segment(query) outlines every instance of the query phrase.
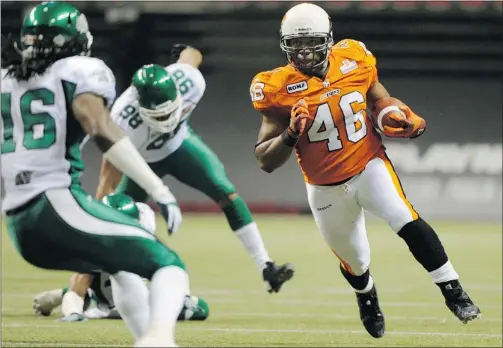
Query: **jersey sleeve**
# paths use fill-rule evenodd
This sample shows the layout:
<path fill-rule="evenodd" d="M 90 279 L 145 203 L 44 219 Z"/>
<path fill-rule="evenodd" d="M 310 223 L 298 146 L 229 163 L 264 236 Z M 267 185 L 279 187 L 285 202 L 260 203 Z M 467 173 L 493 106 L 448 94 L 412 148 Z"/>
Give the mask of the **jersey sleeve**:
<path fill-rule="evenodd" d="M 267 110 L 274 109 L 278 107 L 276 98 L 275 93 L 277 89 L 277 83 L 275 83 L 271 71 L 263 72 L 256 75 L 253 79 L 250 86 L 250 95 L 253 106 L 256 110 L 260 112 L 264 112 Z"/>
<path fill-rule="evenodd" d="M 183 99 L 183 111 L 182 120 L 187 119 L 203 97 L 206 87 L 206 82 L 200 70 L 189 64 L 181 63 L 175 63 L 166 67 L 166 70 L 172 75 L 176 82 Z"/>
<path fill-rule="evenodd" d="M 138 111 L 138 102 L 136 97 L 136 93 L 133 87 L 131 86 L 123 92 L 117 99 L 112 108 L 110 114 L 112 119 L 124 132 L 128 133 L 128 120 L 135 115 Z"/>
<path fill-rule="evenodd" d="M 96 58 L 82 57 L 78 58 L 88 58 L 78 62 L 79 64 L 77 72 L 78 78 L 75 95 L 86 93 L 93 93 L 101 96 L 106 100 L 108 108 L 112 106 L 116 96 L 115 83 L 115 78 L 113 73 L 109 67 L 101 60 Z"/>
<path fill-rule="evenodd" d="M 369 75 L 369 87 L 373 85 L 378 79 L 377 66 L 377 62 L 376 58 L 370 50 L 366 46 L 363 42 L 351 39 L 346 39 L 337 43 L 333 48 L 338 51 L 337 54 L 355 60 L 365 67 Z"/>

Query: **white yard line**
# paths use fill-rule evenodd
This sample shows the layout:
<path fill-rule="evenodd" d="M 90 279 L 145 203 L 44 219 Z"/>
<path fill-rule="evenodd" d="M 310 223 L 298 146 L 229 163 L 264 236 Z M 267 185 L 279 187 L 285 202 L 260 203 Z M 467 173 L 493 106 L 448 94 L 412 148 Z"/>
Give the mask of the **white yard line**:
<path fill-rule="evenodd" d="M 332 314 L 328 314 L 320 313 L 316 314 L 302 313 L 256 312 L 213 312 L 210 316 L 219 318 L 238 317 L 251 317 L 274 318 L 316 318 L 339 319 L 349 320 L 354 319 L 355 321 L 359 321 L 358 315 Z M 418 321 L 434 321 L 442 323 L 451 322 L 458 322 L 458 319 L 452 316 L 447 317 L 435 316 L 417 316 L 413 315 L 409 316 L 400 316 L 386 315 L 386 320 L 399 321 L 404 320 L 417 322 Z M 487 317 L 483 316 L 482 319 L 485 322 L 502 322 L 503 318 L 493 317 Z M 2 307 L 2 313 L 14 312 L 18 312 L 19 308 Z M 56 327 L 60 326 L 54 325 Z"/>
<path fill-rule="evenodd" d="M 242 312 L 218 312 L 210 314 L 214 317 L 220 317 L 222 318 L 235 316 L 236 317 L 253 317 L 276 318 L 318 318 L 349 319 L 353 319 L 359 322 L 360 318 L 356 315 L 332 314 L 327 314 L 289 313 Z M 423 321 L 429 320 L 444 323 L 448 321 L 459 322 L 459 320 L 453 316 L 448 318 L 444 317 L 424 316 L 399 316 L 385 315 L 386 320 L 392 320 Z M 488 318 L 483 316 L 482 320 L 486 322 L 503 322 L 502 318 Z"/>
<path fill-rule="evenodd" d="M 367 331 L 359 330 L 350 330 L 328 329 L 324 330 L 320 329 L 265 329 L 259 328 L 255 329 L 239 328 L 229 328 L 191 327 L 179 326 L 176 330 L 185 331 L 197 331 L 220 332 L 228 332 L 235 333 L 239 332 L 244 333 L 281 333 L 316 334 L 341 334 L 368 335 Z M 386 335 L 407 336 L 425 336 L 448 337 L 456 336 L 461 337 L 501 338 L 503 334 L 482 333 L 436 332 L 420 332 L 398 331 L 387 331 Z M 42 328 L 56 327 L 60 328 L 66 324 L 59 325 L 31 325 L 19 323 L 2 323 L 2 327 L 13 328 L 29 327 Z M 125 329 L 124 327 L 115 326 L 111 327 L 107 327 L 107 329 L 116 328 Z"/>

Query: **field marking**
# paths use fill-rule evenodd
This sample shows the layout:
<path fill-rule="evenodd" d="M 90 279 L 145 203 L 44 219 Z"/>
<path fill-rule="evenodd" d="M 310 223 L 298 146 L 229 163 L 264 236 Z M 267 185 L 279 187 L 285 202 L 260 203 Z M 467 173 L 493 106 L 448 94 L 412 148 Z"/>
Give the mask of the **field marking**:
<path fill-rule="evenodd" d="M 361 334 L 368 335 L 367 331 L 359 330 L 325 329 L 267 329 L 259 328 L 255 329 L 239 328 L 216 328 L 190 327 L 178 326 L 176 330 L 185 331 L 198 331 L 221 332 L 233 332 L 256 333 L 288 333 L 311 334 Z M 502 338 L 503 334 L 477 333 L 465 333 L 443 332 L 420 332 L 398 331 L 392 331 L 390 332 L 386 332 L 386 335 L 409 336 L 425 336 L 448 337 L 456 336 L 469 337 L 496 338 Z M 2 323 L 2 327 L 12 327 L 10 328 L 32 327 L 41 328 L 56 327 L 61 328 L 66 324 L 58 325 L 32 325 L 20 323 Z M 126 327 L 112 326 L 107 329 L 113 328 L 124 330 Z"/>
<path fill-rule="evenodd" d="M 357 315 L 331 314 L 320 314 L 298 313 L 289 313 L 243 312 L 219 312 L 211 314 L 212 316 L 221 317 L 229 317 L 233 316 L 242 317 L 254 317 L 277 318 L 297 318 L 301 317 L 306 318 L 322 318 L 345 319 L 354 319 L 359 322 L 360 320 Z M 423 321 L 427 320 L 438 321 L 444 323 L 448 321 L 459 322 L 459 320 L 452 316 L 452 318 L 428 316 L 401 316 L 385 315 L 385 319 L 394 320 Z M 503 318 L 488 318 L 483 316 L 481 320 L 488 322 L 502 322 Z"/>
<path fill-rule="evenodd" d="M 325 307 L 329 305 L 344 307 L 352 307 L 356 304 L 352 301 L 334 301 L 329 298 L 325 301 L 308 300 L 288 299 L 272 299 L 271 302 L 279 304 L 292 304 L 296 305 L 319 306 Z M 391 302 L 379 301 L 383 307 L 408 307 L 412 308 L 417 307 L 445 307 L 445 304 L 440 300 L 437 302 L 424 302 L 420 301 L 414 302 Z M 222 298 L 207 296 L 205 294 L 204 298 L 209 302 L 220 303 L 238 303 L 249 302 L 249 299 L 243 297 L 227 298 Z M 3 297 L 32 299 L 36 293 L 5 292 L 0 295 Z M 489 308 L 494 306 L 494 304 L 490 304 L 477 302 L 478 305 Z M 237 293 L 240 294 L 247 295 L 244 293 Z"/>
<path fill-rule="evenodd" d="M 233 317 L 252 317 L 275 318 L 316 318 L 339 319 L 353 319 L 359 322 L 359 319 L 357 315 L 334 314 L 321 314 L 298 313 L 250 312 L 213 312 L 212 317 L 222 318 Z M 407 316 L 385 315 L 386 320 L 394 320 L 423 321 L 436 321 L 441 323 L 452 322 L 458 322 L 458 319 L 454 317 L 428 316 Z M 502 322 L 503 318 L 493 317 L 487 317 L 483 316 L 481 320 L 485 322 Z M 12 312 L 16 312 L 20 311 L 16 308 L 2 308 L 2 313 Z M 56 327 L 60 326 L 54 325 Z"/>
<path fill-rule="evenodd" d="M 29 346 L 36 347 L 131 347 L 131 345 L 123 344 L 87 344 L 65 343 L 49 343 L 27 342 L 2 342 L 2 347 L 25 347 Z"/>

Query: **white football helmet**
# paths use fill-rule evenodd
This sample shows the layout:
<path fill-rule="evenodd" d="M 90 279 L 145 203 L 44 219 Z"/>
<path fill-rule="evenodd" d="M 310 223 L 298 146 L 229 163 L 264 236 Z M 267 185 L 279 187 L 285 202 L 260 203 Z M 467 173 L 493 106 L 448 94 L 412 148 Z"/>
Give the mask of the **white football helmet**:
<path fill-rule="evenodd" d="M 330 50 L 333 45 L 332 28 L 331 20 L 327 12 L 320 7 L 316 5 L 308 3 L 302 3 L 291 8 L 284 16 L 281 24 L 280 35 L 280 47 L 285 54 L 289 62 L 302 72 L 311 75 L 324 68 L 328 58 Z"/>

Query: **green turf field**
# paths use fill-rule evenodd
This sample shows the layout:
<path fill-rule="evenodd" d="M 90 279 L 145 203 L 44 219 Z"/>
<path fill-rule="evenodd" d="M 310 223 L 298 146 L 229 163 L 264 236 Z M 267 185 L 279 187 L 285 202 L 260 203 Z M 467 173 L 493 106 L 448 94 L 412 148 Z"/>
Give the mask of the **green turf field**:
<path fill-rule="evenodd" d="M 355 299 L 339 272 L 337 260 L 326 247 L 311 218 L 294 216 L 256 217 L 271 255 L 279 261 L 291 261 L 296 267 L 296 277 L 278 294 L 268 295 L 253 263 L 247 256 L 237 238 L 233 237 L 221 215 L 186 215 L 180 233 L 167 240 L 182 256 L 189 268 L 193 295 L 203 296 L 210 304 L 211 314 L 207 322 L 186 322 L 178 325 L 177 337 L 179 346 L 440 346 L 502 346 L 502 237 L 500 224 L 468 223 L 434 223 L 466 288 L 474 300 L 482 307 L 483 319 L 464 325 L 457 321 L 444 305 L 438 288 L 432 284 L 429 277 L 410 255 L 405 243 L 383 224 L 370 224 L 368 229 L 372 248 L 372 268 L 387 322 L 387 333 L 383 339 L 375 340 L 365 332 L 359 320 Z M 36 292 L 64 286 L 70 274 L 38 270 L 25 263 L 16 253 L 3 229 L 2 240 L 2 347 L 51 346 L 128 346 L 133 342 L 122 321 L 113 320 L 78 323 L 58 323 L 59 310 L 50 317 L 36 317 L 32 311 L 32 297 Z"/>

